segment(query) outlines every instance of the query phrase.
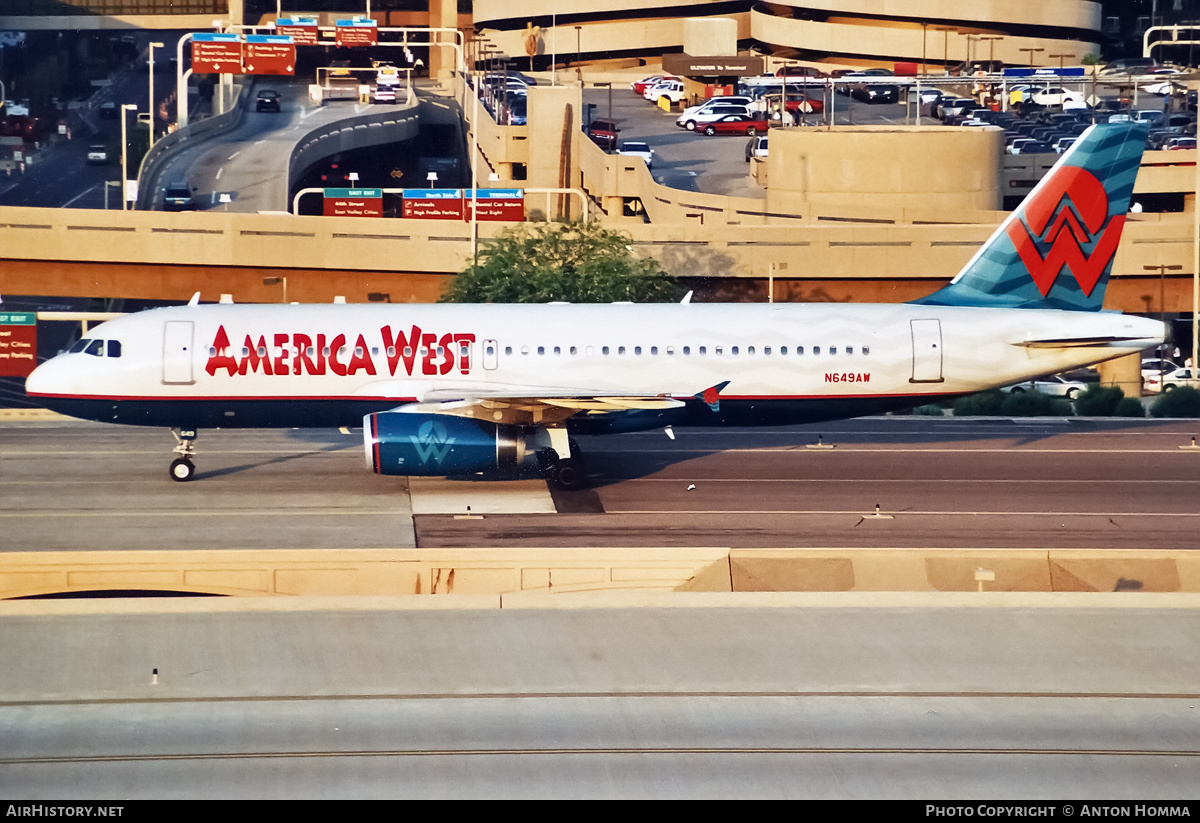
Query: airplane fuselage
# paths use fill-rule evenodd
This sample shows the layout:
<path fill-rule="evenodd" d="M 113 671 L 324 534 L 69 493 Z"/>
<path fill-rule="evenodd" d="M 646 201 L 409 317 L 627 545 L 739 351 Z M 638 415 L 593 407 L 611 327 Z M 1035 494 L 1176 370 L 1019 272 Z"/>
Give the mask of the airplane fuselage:
<path fill-rule="evenodd" d="M 1156 321 L 1116 314 L 910 305 L 781 304 L 541 305 L 221 305 L 158 309 L 114 320 L 93 329 L 86 344 L 43 364 L 28 381 L 27 391 L 51 408 L 76 417 L 119 423 L 190 428 L 360 425 L 363 415 L 407 404 L 493 398 L 666 397 L 685 401 L 682 408 L 581 413 L 568 420 L 572 431 L 650 428 L 667 422 L 747 425 L 849 417 L 969 393 L 1136 352 L 1160 341 L 1163 329 Z M 697 396 L 723 383 L 714 405 Z"/>

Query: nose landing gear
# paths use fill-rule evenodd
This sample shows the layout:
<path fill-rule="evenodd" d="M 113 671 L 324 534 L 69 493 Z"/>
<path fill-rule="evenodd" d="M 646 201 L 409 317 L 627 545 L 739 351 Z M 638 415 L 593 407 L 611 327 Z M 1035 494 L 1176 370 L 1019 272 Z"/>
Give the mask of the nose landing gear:
<path fill-rule="evenodd" d="M 192 460 L 196 452 L 195 441 L 197 437 L 196 430 L 189 429 L 171 428 L 172 433 L 177 441 L 177 445 L 173 451 L 181 456 L 170 463 L 169 474 L 174 481 L 181 482 L 190 481 L 195 476 L 195 466 Z"/>

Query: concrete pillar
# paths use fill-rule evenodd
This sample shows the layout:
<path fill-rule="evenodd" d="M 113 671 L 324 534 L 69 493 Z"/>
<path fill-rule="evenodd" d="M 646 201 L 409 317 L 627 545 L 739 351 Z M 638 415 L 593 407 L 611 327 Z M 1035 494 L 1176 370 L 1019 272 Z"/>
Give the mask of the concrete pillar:
<path fill-rule="evenodd" d="M 244 0 L 228 0 L 228 18 L 231 23 L 235 25 L 240 25 L 248 23 L 245 19 Z M 251 21 L 252 24 L 258 21 Z"/>
<path fill-rule="evenodd" d="M 430 77 L 442 81 L 448 80 L 453 74 L 457 57 L 455 50 L 446 47 L 430 48 L 428 63 Z M 458 28 L 458 21 L 457 0 L 430 0 L 429 26 L 435 28 Z M 443 41 L 450 38 L 446 35 L 442 35 Z"/>
<path fill-rule="evenodd" d="M 1119 386 L 1126 397 L 1141 398 L 1141 354 L 1133 354 L 1102 363 L 1097 367 L 1101 377 L 1101 385 L 1106 386 Z"/>

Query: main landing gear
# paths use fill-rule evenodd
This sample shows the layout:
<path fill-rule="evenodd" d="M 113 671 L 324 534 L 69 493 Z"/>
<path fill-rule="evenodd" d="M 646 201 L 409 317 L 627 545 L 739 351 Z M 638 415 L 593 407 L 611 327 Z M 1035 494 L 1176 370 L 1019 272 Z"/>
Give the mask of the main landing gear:
<path fill-rule="evenodd" d="M 193 429 L 171 428 L 172 433 L 177 441 L 177 445 L 173 451 L 181 456 L 170 463 L 169 474 L 172 479 L 178 482 L 190 481 L 195 476 L 195 466 L 192 460 L 196 452 L 195 441 L 198 433 Z"/>
<path fill-rule="evenodd" d="M 549 483 L 560 490 L 571 491 L 583 488 L 586 484 L 586 467 L 576 441 L 568 436 L 565 428 L 547 428 L 552 446 L 541 450 L 538 454 L 539 461 Z"/>

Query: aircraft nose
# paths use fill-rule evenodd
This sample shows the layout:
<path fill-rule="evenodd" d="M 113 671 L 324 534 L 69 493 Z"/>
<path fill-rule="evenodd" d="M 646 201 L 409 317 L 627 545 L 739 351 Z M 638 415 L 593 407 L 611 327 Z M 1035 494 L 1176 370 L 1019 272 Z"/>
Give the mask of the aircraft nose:
<path fill-rule="evenodd" d="M 26 378 L 25 387 L 26 394 L 32 397 L 57 394 L 62 392 L 63 388 L 61 362 L 62 358 L 61 356 L 52 358 L 37 366 L 31 374 Z"/>

